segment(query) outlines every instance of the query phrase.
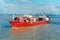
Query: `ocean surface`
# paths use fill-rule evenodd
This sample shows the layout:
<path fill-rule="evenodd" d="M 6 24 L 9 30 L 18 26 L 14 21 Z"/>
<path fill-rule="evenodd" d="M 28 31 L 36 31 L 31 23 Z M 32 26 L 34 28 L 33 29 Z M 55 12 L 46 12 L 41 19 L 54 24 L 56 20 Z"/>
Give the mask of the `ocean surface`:
<path fill-rule="evenodd" d="M 13 19 L 12 16 L 13 18 L 12 14 L 0 14 L 0 40 L 60 40 L 60 16 L 56 15 L 58 16 L 50 16 L 51 22 L 48 24 L 42 27 L 41 26 L 33 28 L 21 28 L 13 29 L 9 22 L 9 21 Z M 23 15 L 15 14 L 15 16 L 21 16 Z"/>

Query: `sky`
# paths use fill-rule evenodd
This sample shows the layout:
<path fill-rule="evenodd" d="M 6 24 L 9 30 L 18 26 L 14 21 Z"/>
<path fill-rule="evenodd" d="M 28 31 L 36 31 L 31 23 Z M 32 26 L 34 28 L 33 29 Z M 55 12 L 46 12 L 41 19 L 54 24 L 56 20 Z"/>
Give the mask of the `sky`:
<path fill-rule="evenodd" d="M 60 14 L 60 0 L 0 0 L 0 14 L 12 14 L 14 12 L 16 14 L 29 14 L 34 13 L 32 14 L 39 13 L 49 13 Z"/>

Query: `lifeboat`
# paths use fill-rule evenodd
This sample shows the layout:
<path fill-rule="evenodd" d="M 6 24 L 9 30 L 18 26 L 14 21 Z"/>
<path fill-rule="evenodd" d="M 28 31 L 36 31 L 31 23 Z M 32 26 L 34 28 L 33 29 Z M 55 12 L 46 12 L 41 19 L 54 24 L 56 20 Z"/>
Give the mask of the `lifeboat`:
<path fill-rule="evenodd" d="M 50 18 L 48 17 L 44 17 L 40 16 L 38 17 L 34 17 L 29 15 L 25 15 L 21 17 L 15 17 L 13 21 L 10 21 L 10 23 L 12 26 L 13 27 L 28 27 L 31 26 L 29 27 L 34 26 L 39 26 L 50 23 Z"/>

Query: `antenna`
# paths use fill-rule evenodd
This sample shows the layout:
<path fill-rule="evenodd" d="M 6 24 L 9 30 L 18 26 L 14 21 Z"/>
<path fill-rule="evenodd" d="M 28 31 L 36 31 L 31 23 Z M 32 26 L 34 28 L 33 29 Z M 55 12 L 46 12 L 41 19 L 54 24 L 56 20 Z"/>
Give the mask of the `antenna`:
<path fill-rule="evenodd" d="M 13 13 L 13 22 L 14 20 L 14 11 Z"/>

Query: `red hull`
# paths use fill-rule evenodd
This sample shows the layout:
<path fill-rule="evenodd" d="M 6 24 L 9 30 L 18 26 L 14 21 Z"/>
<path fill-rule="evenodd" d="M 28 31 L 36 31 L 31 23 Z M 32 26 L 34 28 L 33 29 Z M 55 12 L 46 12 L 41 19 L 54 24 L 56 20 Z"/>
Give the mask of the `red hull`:
<path fill-rule="evenodd" d="M 23 22 L 18 22 L 10 21 L 10 23 L 12 26 L 13 27 L 24 27 L 35 26 L 40 26 L 46 24 L 48 24 L 50 22 L 48 21 L 49 22 L 45 21 L 37 22 L 33 23 Z"/>

